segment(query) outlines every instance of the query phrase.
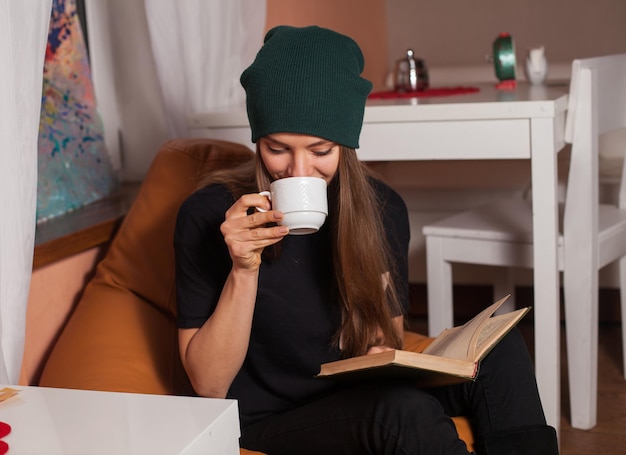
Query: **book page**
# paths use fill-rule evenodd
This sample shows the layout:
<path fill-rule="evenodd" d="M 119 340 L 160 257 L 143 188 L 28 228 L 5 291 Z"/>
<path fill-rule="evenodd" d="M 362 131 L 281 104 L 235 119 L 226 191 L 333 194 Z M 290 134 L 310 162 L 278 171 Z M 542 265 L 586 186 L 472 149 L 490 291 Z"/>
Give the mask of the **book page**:
<path fill-rule="evenodd" d="M 492 315 L 504 302 L 509 297 L 507 296 L 488 307 L 464 325 L 445 330 L 423 351 L 423 353 L 443 357 L 470 361 L 474 361 L 476 357 L 476 349 L 478 338 L 483 327 Z"/>
<path fill-rule="evenodd" d="M 527 307 L 506 314 L 494 316 L 488 319 L 486 324 L 483 327 L 476 341 L 476 345 L 475 360 L 480 360 L 488 353 L 495 344 L 505 336 L 531 308 Z"/>
<path fill-rule="evenodd" d="M 315 377 L 324 378 L 332 378 L 344 380 L 362 380 L 382 378 L 404 378 L 413 380 L 416 384 L 426 387 L 457 383 L 474 379 L 478 369 L 476 363 L 453 359 L 438 357 L 416 352 L 397 350 L 393 350 L 350 358 L 322 364 L 320 368 L 320 373 Z"/>
<path fill-rule="evenodd" d="M 485 309 L 465 325 L 445 330 L 422 353 L 399 350 L 393 350 L 349 358 L 323 364 L 317 377 L 338 377 L 348 380 L 361 380 L 365 378 L 394 377 L 411 378 L 423 386 L 432 386 L 474 379 L 478 371 L 478 362 L 525 315 L 531 308 L 525 308 L 502 315 L 492 316 L 508 296 Z"/>

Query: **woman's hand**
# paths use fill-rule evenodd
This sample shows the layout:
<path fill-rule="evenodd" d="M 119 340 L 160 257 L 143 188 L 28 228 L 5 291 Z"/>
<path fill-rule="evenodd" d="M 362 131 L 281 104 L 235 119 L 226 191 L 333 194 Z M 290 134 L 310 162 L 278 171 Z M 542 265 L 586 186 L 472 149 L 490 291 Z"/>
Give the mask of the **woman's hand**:
<path fill-rule="evenodd" d="M 267 198 L 258 194 L 246 194 L 235 202 L 226 213 L 224 222 L 221 226 L 221 231 L 227 244 L 234 268 L 256 271 L 261 265 L 261 254 L 264 248 L 278 242 L 289 232 L 288 228 L 280 225 L 268 227 L 268 223 L 277 223 L 283 219 L 283 213 L 271 210 L 270 204 Z M 259 207 L 269 211 L 263 212 L 255 211 L 248 215 L 249 208 Z"/>
<path fill-rule="evenodd" d="M 388 346 L 381 345 L 379 346 L 371 346 L 366 353 L 366 355 L 374 354 L 382 352 L 394 350 L 394 349 Z"/>
<path fill-rule="evenodd" d="M 382 330 L 379 328 L 377 332 L 377 336 L 376 339 L 368 349 L 366 355 L 393 350 L 393 348 L 384 344 L 384 341 L 382 335 Z M 399 335 L 403 338 L 404 330 L 404 320 L 403 316 L 398 316 L 393 319 L 394 324 Z"/>

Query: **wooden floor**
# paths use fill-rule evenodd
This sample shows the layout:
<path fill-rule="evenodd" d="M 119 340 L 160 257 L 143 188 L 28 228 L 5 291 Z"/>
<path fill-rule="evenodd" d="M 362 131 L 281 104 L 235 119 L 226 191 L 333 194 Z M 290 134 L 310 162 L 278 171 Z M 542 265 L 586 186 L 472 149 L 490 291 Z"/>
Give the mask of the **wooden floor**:
<path fill-rule="evenodd" d="M 567 365 L 564 351 L 565 343 L 564 334 L 562 328 L 562 352 L 561 357 L 562 393 L 561 442 L 562 455 L 580 455 L 593 454 L 597 455 L 612 454 L 626 454 L 626 384 L 623 373 L 621 325 L 615 323 L 609 324 L 601 324 L 599 332 L 598 375 L 598 407 L 597 426 L 588 431 L 572 429 L 569 420 L 569 401 Z M 523 324 L 528 327 L 528 331 L 532 339 L 532 328 L 530 324 Z"/>
<path fill-rule="evenodd" d="M 561 327 L 561 351 L 562 405 L 562 411 L 560 441 L 561 455 L 615 455 L 626 454 L 626 382 L 623 373 L 621 324 L 617 322 L 605 322 L 600 325 L 599 335 L 598 408 L 597 426 L 588 431 L 573 429 L 570 424 L 569 417 L 569 400 L 567 362 L 565 350 L 565 341 L 564 326 Z M 523 320 L 519 325 L 531 352 L 534 353 L 533 328 L 532 320 Z M 427 333 L 427 319 L 421 315 L 409 317 L 409 325 L 411 329 L 423 333 Z"/>

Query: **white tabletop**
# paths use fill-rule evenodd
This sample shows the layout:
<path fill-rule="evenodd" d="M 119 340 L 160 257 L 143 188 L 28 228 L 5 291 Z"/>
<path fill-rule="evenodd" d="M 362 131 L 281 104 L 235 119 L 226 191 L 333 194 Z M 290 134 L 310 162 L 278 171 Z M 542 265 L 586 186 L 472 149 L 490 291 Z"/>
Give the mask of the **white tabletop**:
<path fill-rule="evenodd" d="M 383 99 L 369 99 L 366 104 L 364 123 L 441 120 L 460 120 L 494 118 L 545 117 L 554 117 L 556 113 L 566 110 L 568 83 L 555 83 L 551 85 L 540 85 L 536 86 L 521 83 L 513 90 L 498 90 L 494 84 L 476 84 L 477 92 L 447 96 Z M 244 104 L 217 109 L 211 112 L 190 114 L 188 124 L 191 129 L 248 127 L 248 120 Z M 420 106 L 419 110 L 414 108 Z"/>
<path fill-rule="evenodd" d="M 500 90 L 493 84 L 477 84 L 478 92 L 449 96 L 367 100 L 358 156 L 364 161 L 482 159 L 531 159 L 530 129 L 529 120 L 556 119 L 562 124 L 556 133 L 557 150 L 563 146 L 564 117 L 568 103 L 567 84 L 557 84 L 549 86 L 536 86 L 520 83 L 515 90 Z M 192 114 L 188 120 L 191 135 L 231 141 L 246 144 L 254 150 L 245 105 L 238 105 L 209 112 Z"/>
<path fill-rule="evenodd" d="M 11 386 L 21 392 L 0 404 L 0 421 L 8 423 L 12 429 L 10 434 L 3 439 L 9 446 L 9 454 L 83 455 L 98 454 L 108 455 L 119 454 L 200 454 L 239 455 L 238 439 L 240 435 L 237 401 L 204 398 L 151 395 L 33 387 Z"/>

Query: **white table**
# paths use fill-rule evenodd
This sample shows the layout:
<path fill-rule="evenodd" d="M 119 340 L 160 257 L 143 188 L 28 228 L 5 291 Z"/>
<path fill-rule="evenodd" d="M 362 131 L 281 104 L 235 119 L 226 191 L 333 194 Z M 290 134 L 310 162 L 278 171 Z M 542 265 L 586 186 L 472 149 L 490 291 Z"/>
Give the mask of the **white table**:
<path fill-rule="evenodd" d="M 237 401 L 231 400 L 121 393 L 33 387 L 11 386 L 21 392 L 0 404 L 0 420 L 12 426 L 12 432 L 3 439 L 9 446 L 9 454 L 86 455 L 175 454 L 238 455 L 240 434 Z"/>
<path fill-rule="evenodd" d="M 550 87 L 529 85 L 522 83 L 513 91 L 497 90 L 494 84 L 477 85 L 481 90 L 476 93 L 444 97 L 368 101 L 360 141 L 359 157 L 365 161 L 516 159 L 531 159 L 534 245 L 534 275 L 535 359 L 538 383 L 548 423 L 558 429 L 560 416 L 559 277 L 557 258 L 558 221 L 557 178 L 557 153 L 564 145 L 565 114 L 568 100 L 567 85 Z M 216 112 L 192 115 L 188 120 L 193 135 L 250 144 L 250 132 L 244 106 Z"/>

